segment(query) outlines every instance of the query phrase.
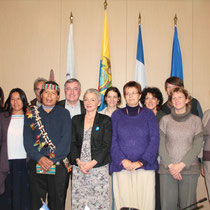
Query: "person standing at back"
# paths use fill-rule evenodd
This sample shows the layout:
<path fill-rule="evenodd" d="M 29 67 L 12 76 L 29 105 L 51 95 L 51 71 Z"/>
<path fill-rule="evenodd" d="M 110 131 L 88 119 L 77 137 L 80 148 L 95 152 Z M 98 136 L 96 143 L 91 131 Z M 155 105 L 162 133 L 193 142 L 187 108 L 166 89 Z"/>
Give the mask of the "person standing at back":
<path fill-rule="evenodd" d="M 64 85 L 65 97 L 67 99 L 62 100 L 57 103 L 57 105 L 61 106 L 67 109 L 70 113 L 71 118 L 73 118 L 73 116 L 80 114 L 84 114 L 85 112 L 85 110 L 84 105 L 82 100 L 79 100 L 79 98 L 81 94 L 81 86 L 80 82 L 76 79 L 74 78 L 70 78 L 72 79 L 67 80 Z"/>
<path fill-rule="evenodd" d="M 168 97 L 169 97 L 173 89 L 177 87 L 184 87 L 183 81 L 179 77 L 175 77 L 175 76 L 173 77 L 169 77 L 165 82 L 165 90 L 167 93 Z M 201 106 L 198 100 L 192 97 L 191 98 L 191 113 L 200 117 L 201 119 L 203 116 L 203 114 Z M 162 106 L 161 109 L 164 113 L 169 114 L 171 113 L 171 108 L 167 100 Z"/>
<path fill-rule="evenodd" d="M 40 92 L 42 88 L 42 84 L 43 86 L 46 81 L 47 83 L 47 80 L 43 78 L 38 77 L 34 82 L 34 91 L 36 98 L 34 98 L 31 102 L 30 100 L 30 104 L 33 106 L 37 106 L 40 107 L 41 105 L 41 99 Z"/>

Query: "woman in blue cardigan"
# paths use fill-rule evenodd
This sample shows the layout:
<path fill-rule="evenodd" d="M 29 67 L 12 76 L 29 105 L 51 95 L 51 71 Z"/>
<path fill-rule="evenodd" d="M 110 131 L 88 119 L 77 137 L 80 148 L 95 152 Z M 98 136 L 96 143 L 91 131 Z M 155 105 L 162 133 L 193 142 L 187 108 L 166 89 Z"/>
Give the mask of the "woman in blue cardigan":
<path fill-rule="evenodd" d="M 157 159 L 157 155 L 159 143 L 159 137 L 158 124 L 154 114 L 151 110 L 139 107 L 139 101 L 141 97 L 141 88 L 140 84 L 134 81 L 130 81 L 123 87 L 123 92 L 126 102 L 126 107 L 115 111 L 112 116 L 112 129 L 113 127 L 111 152 L 112 162 L 110 165 L 110 171 L 113 175 L 113 186 L 116 208 L 120 209 L 124 207 L 131 208 L 135 208 L 143 210 L 154 210 L 155 206 L 155 171 L 158 167 Z"/>

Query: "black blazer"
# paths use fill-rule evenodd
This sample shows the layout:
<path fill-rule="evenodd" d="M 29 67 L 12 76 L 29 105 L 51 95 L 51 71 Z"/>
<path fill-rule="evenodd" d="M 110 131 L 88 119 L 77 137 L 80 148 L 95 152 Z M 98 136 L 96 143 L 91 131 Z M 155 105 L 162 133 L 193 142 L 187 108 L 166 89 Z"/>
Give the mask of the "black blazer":
<path fill-rule="evenodd" d="M 84 104 L 82 100 L 80 100 L 81 114 L 84 114 L 86 111 L 84 107 Z M 58 105 L 65 108 L 65 104 L 66 100 L 62 100 L 58 102 L 57 101 L 57 105 Z"/>
<path fill-rule="evenodd" d="M 0 113 L 0 195 L 3 194 L 4 190 L 4 182 L 9 171 L 8 153 L 7 150 L 7 135 L 8 129 L 11 119 L 11 117 L 8 112 L 4 112 Z"/>
<path fill-rule="evenodd" d="M 93 167 L 99 167 L 107 164 L 111 162 L 110 150 L 111 146 L 112 138 L 112 129 L 111 118 L 107 116 L 102 114 L 96 113 L 96 114 L 93 125 L 91 135 L 91 157 L 92 161 L 94 158 L 98 163 Z M 83 140 L 84 128 L 84 122 L 85 114 L 80 114 L 82 115 L 77 115 L 73 117 L 72 122 L 72 140 L 70 156 L 70 160 L 73 165 L 77 165 L 76 163 L 76 159 L 80 157 Z"/>

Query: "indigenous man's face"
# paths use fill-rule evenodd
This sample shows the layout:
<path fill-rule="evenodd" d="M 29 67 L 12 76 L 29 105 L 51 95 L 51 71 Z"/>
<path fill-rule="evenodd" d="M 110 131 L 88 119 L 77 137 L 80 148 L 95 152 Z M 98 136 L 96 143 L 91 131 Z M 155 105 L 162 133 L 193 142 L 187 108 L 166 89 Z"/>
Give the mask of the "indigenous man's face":
<path fill-rule="evenodd" d="M 59 96 L 56 90 L 46 89 L 45 88 L 41 95 L 42 103 L 45 106 L 50 107 L 55 105 L 59 99 Z"/>

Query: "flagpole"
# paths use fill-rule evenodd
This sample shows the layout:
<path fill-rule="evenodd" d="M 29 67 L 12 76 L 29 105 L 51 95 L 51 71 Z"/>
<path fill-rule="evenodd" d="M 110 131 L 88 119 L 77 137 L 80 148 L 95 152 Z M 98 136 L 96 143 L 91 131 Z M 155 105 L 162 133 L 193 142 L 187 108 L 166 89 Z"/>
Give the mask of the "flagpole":
<path fill-rule="evenodd" d="M 176 14 L 175 12 L 174 23 L 175 27 L 177 25 L 177 21 L 178 19 Z"/>
<path fill-rule="evenodd" d="M 141 25 L 141 13 L 139 13 L 138 22 L 139 25 Z"/>
<path fill-rule="evenodd" d="M 73 24 L 73 16 L 72 11 L 69 18 L 70 20 L 70 24 Z"/>
<path fill-rule="evenodd" d="M 106 10 L 108 5 L 107 0 L 105 0 L 104 3 L 104 10 Z"/>

